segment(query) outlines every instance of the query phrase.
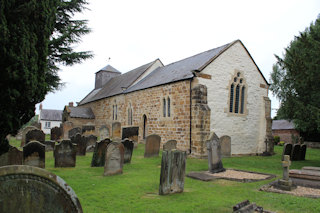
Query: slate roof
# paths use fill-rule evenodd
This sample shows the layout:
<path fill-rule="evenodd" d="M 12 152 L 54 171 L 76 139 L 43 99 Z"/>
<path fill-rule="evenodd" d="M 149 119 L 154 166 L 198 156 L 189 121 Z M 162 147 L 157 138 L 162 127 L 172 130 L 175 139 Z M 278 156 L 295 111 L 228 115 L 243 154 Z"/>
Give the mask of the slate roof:
<path fill-rule="evenodd" d="M 62 121 L 62 115 L 63 111 L 61 110 L 42 109 L 40 112 L 40 120 L 53 121 Z"/>
<path fill-rule="evenodd" d="M 78 118 L 93 119 L 95 118 L 94 114 L 91 108 L 87 107 L 69 107 L 70 113 L 70 117 L 74 118 Z"/>
<path fill-rule="evenodd" d="M 292 121 L 284 120 L 273 120 L 272 125 L 272 130 L 286 130 L 295 129 L 294 123 Z"/>
<path fill-rule="evenodd" d="M 118 73 L 122 73 L 120 72 L 116 69 L 110 65 L 108 65 L 104 67 L 97 72 L 104 71 L 106 71 Z"/>

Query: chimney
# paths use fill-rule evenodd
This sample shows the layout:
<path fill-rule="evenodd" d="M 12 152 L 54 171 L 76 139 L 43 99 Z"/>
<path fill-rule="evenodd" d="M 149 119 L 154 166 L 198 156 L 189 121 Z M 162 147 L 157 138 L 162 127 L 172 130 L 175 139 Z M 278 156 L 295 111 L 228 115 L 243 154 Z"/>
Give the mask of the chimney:
<path fill-rule="evenodd" d="M 69 107 L 73 107 L 73 102 L 69 102 Z"/>
<path fill-rule="evenodd" d="M 42 109 L 42 103 L 40 103 L 39 108 L 40 112 Z"/>

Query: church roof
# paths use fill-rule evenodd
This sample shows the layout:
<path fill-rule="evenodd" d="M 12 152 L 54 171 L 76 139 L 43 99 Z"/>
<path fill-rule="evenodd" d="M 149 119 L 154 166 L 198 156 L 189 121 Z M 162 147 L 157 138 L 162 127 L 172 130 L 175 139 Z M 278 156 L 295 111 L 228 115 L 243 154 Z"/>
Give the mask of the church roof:
<path fill-rule="evenodd" d="M 295 129 L 294 123 L 292 121 L 284 120 L 273 120 L 272 123 L 272 130 L 286 130 Z"/>
<path fill-rule="evenodd" d="M 78 118 L 93 119 L 95 118 L 94 114 L 91 108 L 89 107 L 68 107 L 70 111 L 70 117 L 74 118 Z"/>
<path fill-rule="evenodd" d="M 62 121 L 62 110 L 43 109 L 40 112 L 40 120 L 53 121 Z"/>
<path fill-rule="evenodd" d="M 106 71 L 118 73 L 122 73 L 120 72 L 116 69 L 110 65 L 108 65 L 104 67 L 97 72 L 104 71 Z"/>

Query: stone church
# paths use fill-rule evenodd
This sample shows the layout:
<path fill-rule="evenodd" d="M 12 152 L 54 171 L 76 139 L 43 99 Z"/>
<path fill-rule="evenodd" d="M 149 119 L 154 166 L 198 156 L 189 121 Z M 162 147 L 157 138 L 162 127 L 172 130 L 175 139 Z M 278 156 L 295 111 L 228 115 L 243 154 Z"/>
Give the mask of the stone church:
<path fill-rule="evenodd" d="M 239 39 L 224 45 L 170 64 L 165 65 L 158 59 L 123 74 L 109 65 L 95 73 L 95 88 L 79 102 L 77 107 L 71 106 L 65 106 L 63 114 L 64 129 L 76 127 L 94 126 L 95 132 L 98 137 L 104 133 L 103 137 L 120 138 L 124 129 L 134 127 L 137 131 L 137 137 L 138 143 L 143 143 L 147 135 L 156 134 L 161 136 L 161 144 L 172 139 L 177 140 L 177 148 L 186 151 L 193 157 L 206 157 L 206 147 L 205 142 L 208 138 L 211 130 L 221 137 L 228 137 L 231 141 L 230 145 L 231 155 L 242 155 L 259 154 L 267 150 L 265 141 L 271 138 L 271 103 L 268 97 L 268 83 L 244 45 Z"/>

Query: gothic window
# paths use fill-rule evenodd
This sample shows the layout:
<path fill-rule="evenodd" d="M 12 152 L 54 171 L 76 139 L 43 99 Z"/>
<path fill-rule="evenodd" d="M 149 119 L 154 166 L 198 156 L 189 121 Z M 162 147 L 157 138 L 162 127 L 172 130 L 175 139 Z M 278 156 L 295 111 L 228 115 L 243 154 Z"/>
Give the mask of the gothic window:
<path fill-rule="evenodd" d="M 170 103 L 170 98 L 168 96 L 167 100 L 168 110 L 167 112 L 169 118 L 171 114 Z"/>
<path fill-rule="evenodd" d="M 132 112 L 132 108 L 130 103 L 128 110 L 128 125 L 132 125 L 132 119 L 133 121 L 132 116 L 133 118 Z"/>
<path fill-rule="evenodd" d="M 230 91 L 229 102 L 229 113 L 238 114 L 245 114 L 246 91 L 245 80 L 242 73 L 241 72 L 237 72 L 232 78 L 230 88 L 229 86 Z"/>
<path fill-rule="evenodd" d="M 167 99 L 163 98 L 163 117 L 166 117 L 166 100 Z"/>
<path fill-rule="evenodd" d="M 115 120 L 117 120 L 117 105 L 115 105 Z"/>

